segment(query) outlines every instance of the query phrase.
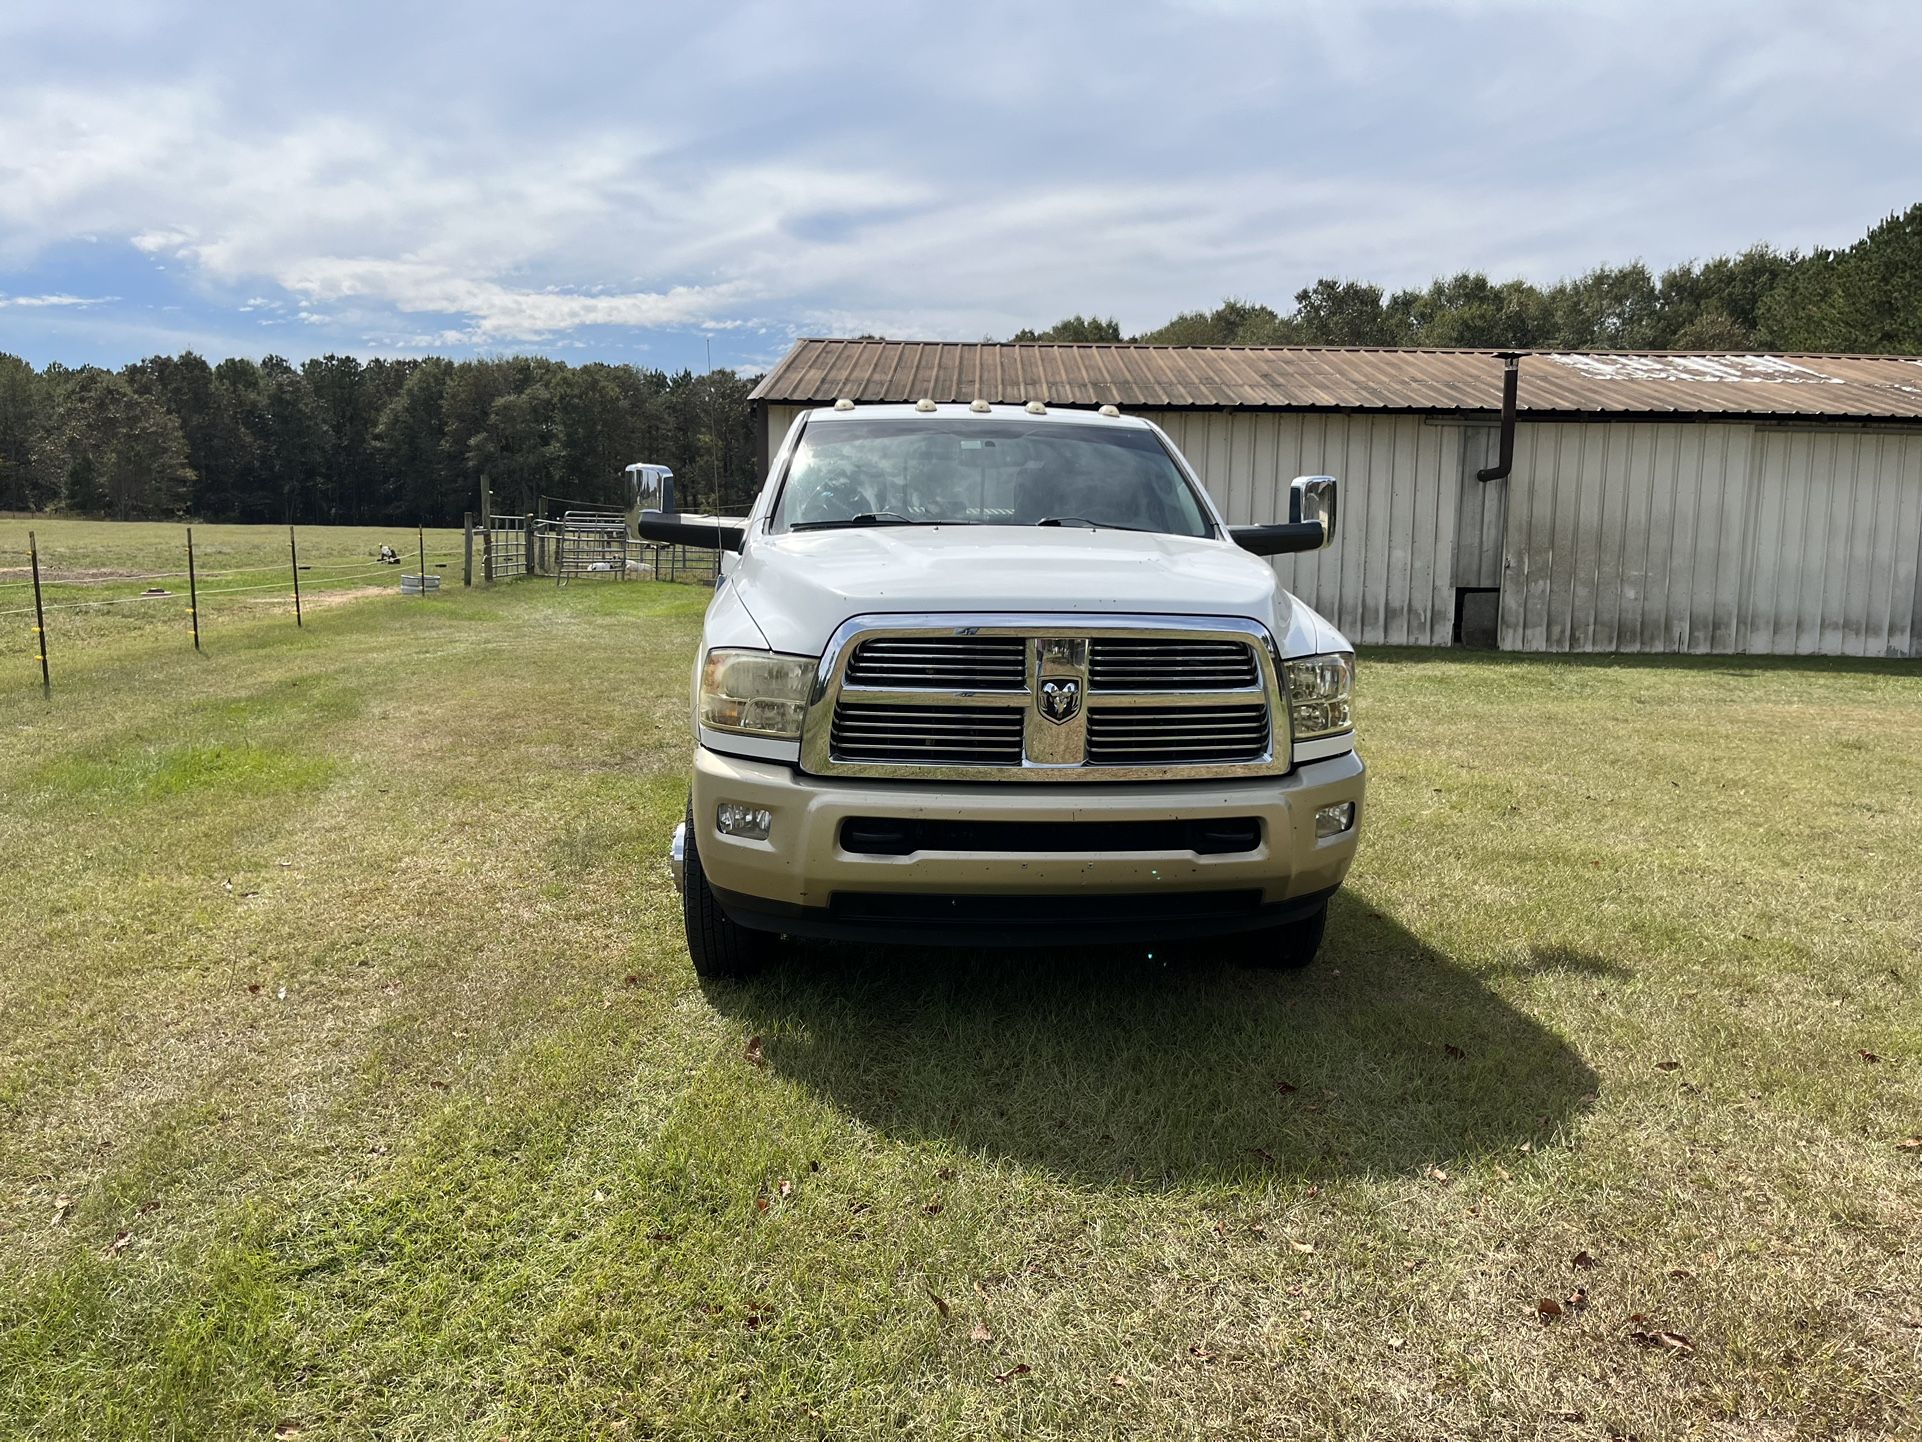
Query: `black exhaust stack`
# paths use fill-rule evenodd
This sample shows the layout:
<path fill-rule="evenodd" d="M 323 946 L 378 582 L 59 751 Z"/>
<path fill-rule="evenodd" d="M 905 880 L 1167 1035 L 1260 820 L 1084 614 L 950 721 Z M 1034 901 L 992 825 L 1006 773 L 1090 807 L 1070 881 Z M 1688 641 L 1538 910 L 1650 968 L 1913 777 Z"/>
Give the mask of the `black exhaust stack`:
<path fill-rule="evenodd" d="M 1498 352 L 1499 357 L 1504 361 L 1503 394 L 1500 422 L 1499 457 L 1496 465 L 1478 470 L 1476 479 L 1483 483 L 1505 478 L 1509 475 L 1513 460 L 1518 390 L 1520 352 Z"/>

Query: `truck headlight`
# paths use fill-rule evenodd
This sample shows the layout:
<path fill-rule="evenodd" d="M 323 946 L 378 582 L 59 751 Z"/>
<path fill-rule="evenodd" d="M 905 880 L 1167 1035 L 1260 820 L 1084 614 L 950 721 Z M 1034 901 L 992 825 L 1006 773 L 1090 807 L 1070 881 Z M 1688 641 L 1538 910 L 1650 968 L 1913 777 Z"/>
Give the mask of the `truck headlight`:
<path fill-rule="evenodd" d="M 716 649 L 706 654 L 699 692 L 699 718 L 704 726 L 729 732 L 782 739 L 798 739 L 817 663 L 813 658 L 782 655 L 759 651 Z"/>
<path fill-rule="evenodd" d="M 1295 740 L 1307 740 L 1352 730 L 1352 695 L 1354 675 L 1354 656 L 1346 653 L 1333 653 L 1284 662 L 1285 683 L 1289 702 L 1292 733 Z"/>

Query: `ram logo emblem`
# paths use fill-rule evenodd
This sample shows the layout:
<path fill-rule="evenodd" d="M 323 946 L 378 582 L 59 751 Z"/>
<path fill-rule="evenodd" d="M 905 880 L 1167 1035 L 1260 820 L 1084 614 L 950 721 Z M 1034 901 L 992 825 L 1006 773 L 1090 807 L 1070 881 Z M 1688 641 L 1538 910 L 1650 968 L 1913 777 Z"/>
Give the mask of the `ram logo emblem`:
<path fill-rule="evenodd" d="M 1080 708 L 1080 682 L 1075 679 L 1048 679 L 1042 683 L 1039 702 L 1042 715 L 1051 722 L 1064 723 L 1075 717 Z"/>

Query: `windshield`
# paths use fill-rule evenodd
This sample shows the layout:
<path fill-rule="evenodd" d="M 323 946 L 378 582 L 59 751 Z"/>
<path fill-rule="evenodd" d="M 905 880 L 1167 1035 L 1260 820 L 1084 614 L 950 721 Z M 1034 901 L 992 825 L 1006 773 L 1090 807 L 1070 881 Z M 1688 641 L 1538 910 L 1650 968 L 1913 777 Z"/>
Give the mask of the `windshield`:
<path fill-rule="evenodd" d="M 808 426 L 794 452 L 774 519 L 776 528 L 919 524 L 1052 525 L 1126 529 L 1198 537 L 1213 536 L 1213 526 L 1197 495 L 1153 432 L 1135 428 L 967 416 L 835 421 Z"/>

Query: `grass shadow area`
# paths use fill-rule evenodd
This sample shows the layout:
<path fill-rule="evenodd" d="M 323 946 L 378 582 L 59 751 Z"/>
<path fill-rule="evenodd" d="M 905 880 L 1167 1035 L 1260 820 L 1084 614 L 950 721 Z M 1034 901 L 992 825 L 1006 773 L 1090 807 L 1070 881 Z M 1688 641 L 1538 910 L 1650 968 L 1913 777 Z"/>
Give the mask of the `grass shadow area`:
<path fill-rule="evenodd" d="M 803 946 L 772 973 L 749 984 L 709 987 L 711 1002 L 762 1038 L 765 1065 L 889 1138 L 954 1146 L 1095 1185 L 1174 1187 L 1269 1174 L 1284 1180 L 1404 1173 L 1534 1144 L 1548 1146 L 1595 1096 L 1597 1077 L 1569 1045 L 1359 897 L 1338 894 L 1322 955 L 1306 972 L 1274 974 L 1231 966 L 1199 948 L 1179 954 L 1141 950 L 991 952 Z"/>

